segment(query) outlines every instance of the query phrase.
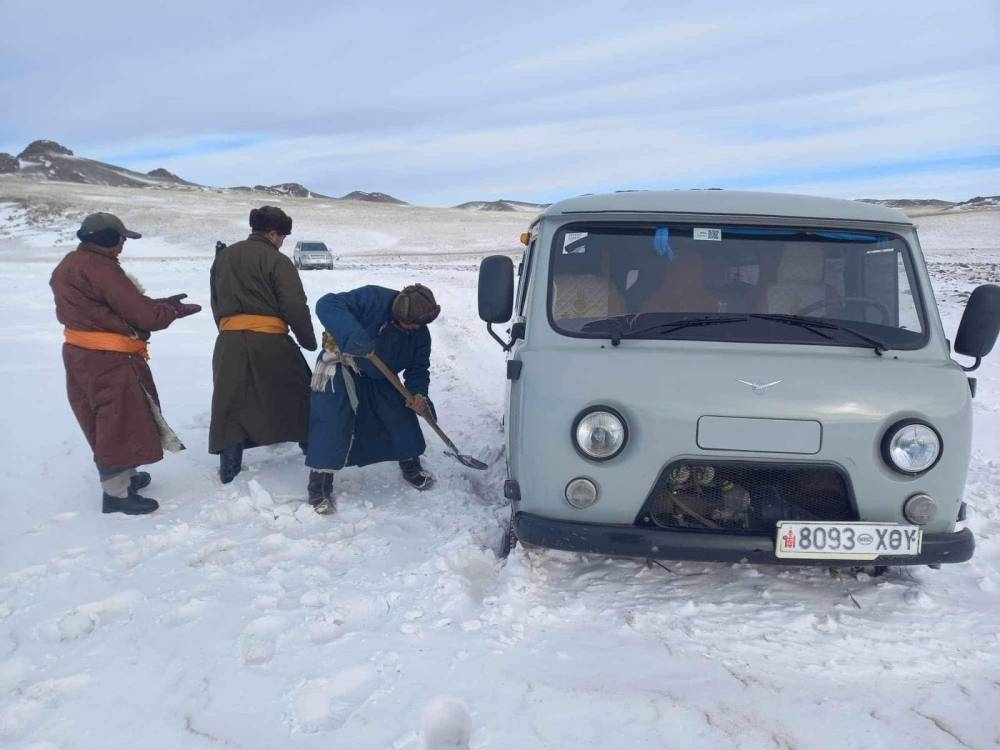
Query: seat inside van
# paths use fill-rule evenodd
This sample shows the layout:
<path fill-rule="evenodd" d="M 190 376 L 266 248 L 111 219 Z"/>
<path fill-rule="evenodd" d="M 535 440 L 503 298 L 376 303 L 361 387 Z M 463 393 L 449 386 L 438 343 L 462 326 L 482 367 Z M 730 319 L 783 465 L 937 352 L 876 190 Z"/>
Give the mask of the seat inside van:
<path fill-rule="evenodd" d="M 580 319 L 600 319 L 626 313 L 624 298 L 605 266 L 609 263 L 608 258 L 595 247 L 582 244 L 578 247 L 569 246 L 558 259 L 557 271 L 553 278 L 552 317 L 557 320 Z"/>
<path fill-rule="evenodd" d="M 766 286 L 766 307 L 768 313 L 787 314 L 795 314 L 815 303 L 821 302 L 836 296 L 836 290 L 824 281 L 825 262 L 822 247 L 804 245 L 800 243 L 786 247 L 777 267 L 775 280 Z"/>

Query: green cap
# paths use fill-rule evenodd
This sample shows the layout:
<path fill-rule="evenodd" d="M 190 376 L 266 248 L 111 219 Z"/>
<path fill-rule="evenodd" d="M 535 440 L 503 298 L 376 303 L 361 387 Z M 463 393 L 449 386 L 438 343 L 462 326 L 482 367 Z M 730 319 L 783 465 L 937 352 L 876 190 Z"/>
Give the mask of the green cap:
<path fill-rule="evenodd" d="M 111 229 L 128 238 L 135 239 L 141 238 L 142 234 L 127 229 L 122 221 L 116 216 L 112 214 L 103 212 L 99 212 L 88 215 L 82 222 L 79 232 L 80 235 L 92 234 L 107 229 Z"/>

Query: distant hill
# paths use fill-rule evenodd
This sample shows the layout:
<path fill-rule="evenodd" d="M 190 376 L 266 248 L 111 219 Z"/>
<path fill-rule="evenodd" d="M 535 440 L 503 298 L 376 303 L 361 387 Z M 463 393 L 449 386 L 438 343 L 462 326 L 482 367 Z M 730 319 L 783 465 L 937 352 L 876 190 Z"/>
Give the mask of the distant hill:
<path fill-rule="evenodd" d="M 356 190 L 340 197 L 340 200 L 350 200 L 401 205 L 408 205 L 406 202 L 387 194 L 379 192 L 367 192 Z"/>
<path fill-rule="evenodd" d="M 1000 195 L 996 196 L 978 196 L 966 201 L 954 205 L 953 208 L 960 210 L 971 210 L 995 208 L 1000 207 Z"/>
<path fill-rule="evenodd" d="M 858 199 L 862 202 L 896 208 L 903 210 L 922 209 L 932 209 L 943 210 L 951 208 L 957 204 L 948 201 L 933 199 Z"/>
<path fill-rule="evenodd" d="M 256 185 L 252 187 L 242 186 L 228 188 L 228 190 L 256 193 L 262 193 L 279 197 L 295 197 L 304 198 L 333 199 L 329 196 L 323 195 L 310 190 L 299 183 L 283 183 L 270 186 Z"/>
<path fill-rule="evenodd" d="M 195 183 L 185 180 L 163 168 L 158 168 L 146 173 L 147 176 L 180 185 L 194 187 L 200 187 Z"/>
<path fill-rule="evenodd" d="M 75 155 L 70 149 L 52 140 L 35 140 L 16 156 L 0 152 L 0 175 L 16 175 L 28 178 L 120 187 L 154 187 L 163 188 L 235 191 L 279 197 L 358 201 L 391 205 L 410 205 L 406 202 L 386 193 L 355 190 L 338 198 L 317 193 L 297 182 L 224 188 L 210 188 L 188 181 L 161 167 L 144 174 L 127 168 Z M 932 199 L 859 199 L 863 202 L 896 208 L 915 215 L 947 211 L 987 210 L 1000 208 L 1000 195 L 976 197 L 959 203 Z M 469 201 L 453 207 L 460 210 L 495 212 L 539 212 L 550 204 L 503 199 L 488 201 Z"/>
<path fill-rule="evenodd" d="M 31 143 L 15 158 L 8 154 L 0 154 L 0 173 L 12 173 L 31 178 L 63 181 L 76 183 L 125 187 L 199 187 L 163 170 L 155 170 L 151 173 L 145 174 L 114 165 L 74 155 L 72 151 L 59 143 L 48 140 L 39 140 Z"/>
<path fill-rule="evenodd" d="M 514 211 L 531 212 L 536 212 L 542 210 L 550 204 L 533 203 L 504 199 L 491 201 L 472 201 L 460 204 L 454 207 L 455 209 L 469 210 L 510 212 Z"/>
<path fill-rule="evenodd" d="M 881 205 L 896 208 L 910 214 L 917 215 L 943 212 L 985 210 L 1000 208 L 1000 196 L 978 196 L 959 203 L 933 199 L 859 199 L 863 202 Z"/>

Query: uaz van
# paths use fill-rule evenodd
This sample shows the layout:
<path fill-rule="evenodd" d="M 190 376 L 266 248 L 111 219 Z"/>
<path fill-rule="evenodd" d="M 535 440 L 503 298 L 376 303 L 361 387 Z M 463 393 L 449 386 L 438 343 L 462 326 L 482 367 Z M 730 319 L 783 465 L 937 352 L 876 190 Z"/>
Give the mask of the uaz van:
<path fill-rule="evenodd" d="M 956 362 L 942 326 L 914 226 L 903 213 L 877 205 L 804 196 L 722 191 L 676 191 L 590 195 L 552 204 L 527 231 L 516 294 L 511 257 L 491 255 L 479 268 L 479 315 L 508 353 L 505 425 L 512 540 L 553 548 L 646 558 L 842 566 L 958 563 L 973 556 L 974 538 L 964 524 L 963 492 L 969 459 L 975 379 L 966 376 L 993 347 L 1000 325 L 1000 285 L 983 285 L 972 293 L 955 339 L 954 352 L 971 360 Z M 508 341 L 491 327 L 512 320 Z"/>

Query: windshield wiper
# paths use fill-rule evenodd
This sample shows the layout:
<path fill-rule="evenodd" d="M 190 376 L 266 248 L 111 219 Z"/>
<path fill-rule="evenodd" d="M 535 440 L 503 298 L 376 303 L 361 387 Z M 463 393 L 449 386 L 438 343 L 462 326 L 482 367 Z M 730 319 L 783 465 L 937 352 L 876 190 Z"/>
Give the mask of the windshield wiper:
<path fill-rule="evenodd" d="M 850 327 L 827 321 L 809 319 L 794 315 L 751 313 L 748 317 L 783 323 L 804 328 L 822 337 L 833 340 L 832 336 L 824 333 L 822 329 L 829 330 L 844 331 L 873 346 L 876 354 L 881 357 L 888 349 L 887 345 L 881 341 L 858 331 Z"/>
<path fill-rule="evenodd" d="M 647 333 L 657 333 L 661 335 L 671 334 L 675 331 L 691 327 L 730 323 L 735 322 L 747 322 L 748 318 L 745 314 L 740 316 L 691 318 L 652 325 L 637 329 L 613 330 L 611 340 L 612 346 L 619 346 L 621 339 L 635 338 Z"/>

